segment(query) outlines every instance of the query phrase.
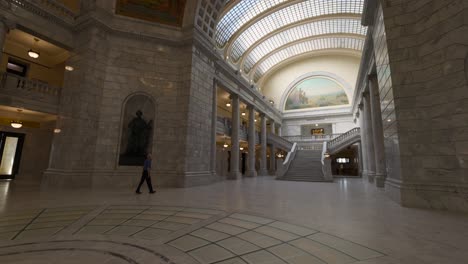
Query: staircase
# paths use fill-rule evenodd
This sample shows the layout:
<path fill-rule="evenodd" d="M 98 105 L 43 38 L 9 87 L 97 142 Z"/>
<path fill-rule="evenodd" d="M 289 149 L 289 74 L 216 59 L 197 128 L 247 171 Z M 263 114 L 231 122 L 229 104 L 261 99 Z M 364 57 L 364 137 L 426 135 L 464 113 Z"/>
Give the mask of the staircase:
<path fill-rule="evenodd" d="M 297 150 L 296 156 L 290 165 L 289 168 L 283 177 L 277 179 L 279 180 L 296 181 L 315 182 L 323 182 L 327 181 L 324 177 L 322 170 L 321 155 L 322 157 L 322 150 Z"/>

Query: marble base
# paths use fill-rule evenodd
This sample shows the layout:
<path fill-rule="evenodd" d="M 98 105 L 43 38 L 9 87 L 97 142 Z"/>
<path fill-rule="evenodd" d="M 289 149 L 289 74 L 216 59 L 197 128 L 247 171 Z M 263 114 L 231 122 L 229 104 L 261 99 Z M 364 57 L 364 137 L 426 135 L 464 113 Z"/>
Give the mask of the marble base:
<path fill-rule="evenodd" d="M 242 174 L 238 171 L 232 171 L 228 174 L 227 179 L 230 180 L 236 180 L 242 177 Z"/>
<path fill-rule="evenodd" d="M 121 189 L 136 188 L 140 180 L 141 174 L 141 167 L 120 167 L 115 170 L 87 170 L 77 171 L 48 169 L 44 173 L 42 183 L 42 187 L 48 189 L 65 189 L 69 188 L 100 189 Z M 198 172 L 185 172 L 163 171 L 150 171 L 153 187 L 163 187 L 180 188 L 189 187 L 212 184 L 217 181 L 216 173 L 210 171 Z"/>
<path fill-rule="evenodd" d="M 468 212 L 468 185 L 449 186 L 447 185 L 429 184 L 415 183 L 404 183 L 398 180 L 387 178 L 385 182 L 385 193 L 393 200 L 406 207 L 411 207 L 432 209 L 453 211 Z"/>
<path fill-rule="evenodd" d="M 376 187 L 380 188 L 384 188 L 385 186 L 386 175 L 382 174 L 376 174 L 375 177 L 375 181 Z"/>
<path fill-rule="evenodd" d="M 376 174 L 374 173 L 376 172 L 369 171 L 367 174 L 367 178 L 369 183 L 374 183 Z"/>
<path fill-rule="evenodd" d="M 256 170 L 249 170 L 248 172 L 247 170 L 246 177 L 256 177 L 257 175 L 257 174 Z"/>
<path fill-rule="evenodd" d="M 258 173 L 259 176 L 268 176 L 268 172 L 267 169 L 260 169 Z"/>

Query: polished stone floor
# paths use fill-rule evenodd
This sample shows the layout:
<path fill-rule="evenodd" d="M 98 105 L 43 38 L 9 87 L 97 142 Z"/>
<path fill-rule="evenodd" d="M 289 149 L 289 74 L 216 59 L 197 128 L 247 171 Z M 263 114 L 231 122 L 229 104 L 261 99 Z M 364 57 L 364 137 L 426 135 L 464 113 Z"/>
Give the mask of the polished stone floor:
<path fill-rule="evenodd" d="M 227 264 L 288 263 L 293 264 L 322 263 L 393 263 L 417 264 L 428 263 L 468 263 L 468 215 L 438 211 L 404 208 L 388 199 L 382 191 L 360 179 L 338 179 L 333 183 L 311 183 L 276 181 L 267 177 L 220 182 L 209 186 L 180 189 L 159 189 L 156 194 L 134 194 L 132 189 L 107 191 L 68 190 L 64 191 L 41 191 L 38 186 L 21 186 L 6 182 L 0 182 L 0 263 L 123 263 L 220 263 Z"/>

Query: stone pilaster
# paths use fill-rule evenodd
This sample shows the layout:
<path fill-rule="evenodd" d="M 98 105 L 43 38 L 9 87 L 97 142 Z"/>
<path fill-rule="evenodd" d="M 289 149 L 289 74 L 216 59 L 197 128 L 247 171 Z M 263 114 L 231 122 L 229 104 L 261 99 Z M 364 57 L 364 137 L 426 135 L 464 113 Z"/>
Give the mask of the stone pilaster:
<path fill-rule="evenodd" d="M 240 117 L 239 96 L 234 94 L 231 95 L 232 105 L 232 117 L 231 146 L 231 157 L 230 161 L 231 165 L 230 167 L 231 169 L 228 179 L 233 179 L 233 180 L 237 179 L 240 175 L 239 168 L 239 147 L 240 149 L 239 140 Z"/>
<path fill-rule="evenodd" d="M 375 178 L 376 186 L 383 188 L 385 183 L 386 173 L 385 153 L 382 120 L 379 92 L 377 78 L 376 74 L 369 76 L 369 94 L 371 113 L 371 117 L 373 129 L 372 140 L 374 148 L 375 166 Z"/>
<path fill-rule="evenodd" d="M 212 114 L 211 118 L 212 120 L 211 135 L 212 139 L 211 146 L 211 170 L 214 176 L 216 173 L 216 140 L 217 120 L 217 83 L 216 79 L 213 79 L 213 85 L 212 90 L 213 88 L 212 95 Z"/>
<path fill-rule="evenodd" d="M 266 124 L 266 116 L 262 112 L 261 117 L 261 157 L 259 174 L 263 176 L 264 176 L 268 175 L 267 166 L 267 134 L 266 129 L 267 131 Z"/>
<path fill-rule="evenodd" d="M 363 100 L 364 104 L 363 105 L 364 121 L 365 125 L 364 138 L 366 142 L 366 147 L 367 153 L 366 157 L 367 161 L 367 173 L 369 182 L 374 182 L 375 174 L 375 152 L 373 142 L 373 126 L 372 122 L 371 113 L 370 98 L 369 93 L 363 94 Z"/>
<path fill-rule="evenodd" d="M 364 118 L 363 104 L 359 104 L 359 122 L 361 134 L 361 144 L 362 164 L 362 172 L 361 176 L 364 178 L 368 178 L 368 158 L 366 136 L 365 137 L 366 128 L 366 124 L 364 121 L 365 116 Z"/>
<path fill-rule="evenodd" d="M 248 126 L 248 171 L 246 175 L 249 177 L 253 177 L 257 176 L 257 173 L 255 167 L 255 144 L 256 146 L 255 137 L 255 108 L 252 106 L 248 106 L 249 123 Z"/>
<path fill-rule="evenodd" d="M 270 144 L 270 166 L 269 171 L 270 175 L 274 176 L 276 173 L 276 156 L 275 158 L 276 147 L 273 143 L 271 146 Z M 276 134 L 275 128 L 275 124 L 274 120 L 270 120 L 270 130 L 271 134 Z"/>

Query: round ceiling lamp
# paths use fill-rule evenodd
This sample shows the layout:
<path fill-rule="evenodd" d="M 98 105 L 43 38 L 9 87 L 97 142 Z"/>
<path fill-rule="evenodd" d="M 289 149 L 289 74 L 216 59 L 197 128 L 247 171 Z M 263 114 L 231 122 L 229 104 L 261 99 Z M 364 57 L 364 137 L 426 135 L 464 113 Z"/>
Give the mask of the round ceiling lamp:
<path fill-rule="evenodd" d="M 18 129 L 22 127 L 23 126 L 23 122 L 19 120 L 12 120 L 10 123 L 11 127 L 16 128 L 14 129 Z M 21 115 L 21 112 L 24 110 L 20 109 L 17 109 L 18 113 L 18 115 Z"/>
<path fill-rule="evenodd" d="M 55 128 L 54 131 L 54 133 L 59 134 L 57 133 L 61 133 L 61 129 L 59 128 Z"/>
<path fill-rule="evenodd" d="M 24 124 L 20 121 L 11 121 L 10 124 L 13 128 L 17 129 L 22 127 L 23 125 Z"/>
<path fill-rule="evenodd" d="M 65 68 L 65 70 L 69 71 L 73 71 L 74 69 L 75 68 L 69 65 L 66 65 Z"/>
<path fill-rule="evenodd" d="M 39 53 L 31 49 L 28 51 L 28 56 L 32 58 L 37 59 L 40 55 Z"/>
<path fill-rule="evenodd" d="M 28 50 L 28 56 L 35 59 L 39 58 L 40 54 L 38 51 L 33 50 L 33 49 L 36 45 L 39 40 L 36 38 L 34 38 L 33 48 Z"/>

